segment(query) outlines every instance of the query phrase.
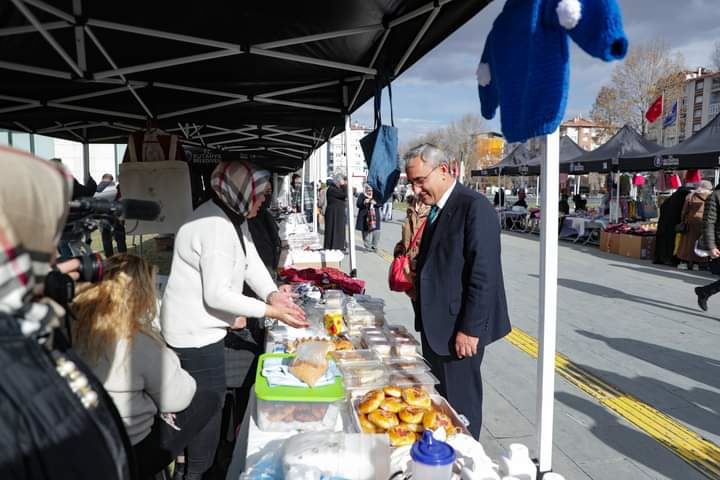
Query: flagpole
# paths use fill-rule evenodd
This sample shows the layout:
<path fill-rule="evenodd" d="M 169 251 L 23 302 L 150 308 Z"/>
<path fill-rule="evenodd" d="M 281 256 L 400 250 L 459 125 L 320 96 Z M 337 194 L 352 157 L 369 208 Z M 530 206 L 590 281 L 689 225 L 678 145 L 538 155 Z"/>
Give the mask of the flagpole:
<path fill-rule="evenodd" d="M 660 142 L 659 142 L 661 146 L 664 146 L 664 91 L 663 89 L 661 96 L 661 106 L 660 121 L 661 119 L 660 128 Z"/>

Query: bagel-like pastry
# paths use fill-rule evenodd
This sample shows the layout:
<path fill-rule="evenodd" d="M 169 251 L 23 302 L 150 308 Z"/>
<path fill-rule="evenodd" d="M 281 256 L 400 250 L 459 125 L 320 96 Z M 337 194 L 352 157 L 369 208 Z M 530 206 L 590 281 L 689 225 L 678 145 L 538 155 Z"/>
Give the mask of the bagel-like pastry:
<path fill-rule="evenodd" d="M 416 424 L 401 422 L 400 426 L 403 427 L 408 430 L 417 433 L 421 433 L 425 430 L 424 429 L 423 425 L 418 423 Z"/>
<path fill-rule="evenodd" d="M 343 351 L 351 350 L 355 349 L 351 341 L 346 339 L 337 339 L 333 341 L 334 346 L 334 350 L 337 351 Z"/>
<path fill-rule="evenodd" d="M 382 403 L 380 407 L 382 409 L 394 413 L 398 413 L 407 406 L 400 398 L 390 397 L 386 397 Z"/>
<path fill-rule="evenodd" d="M 390 440 L 391 446 L 396 447 L 408 445 L 412 445 L 417 439 L 417 434 L 404 427 L 400 426 L 396 426 L 389 429 L 388 433 Z"/>
<path fill-rule="evenodd" d="M 380 390 L 372 390 L 365 395 L 361 400 L 358 407 L 358 412 L 363 414 L 367 414 L 372 412 L 378 409 L 381 405 L 385 397 L 384 393 Z"/>
<path fill-rule="evenodd" d="M 361 429 L 364 433 L 379 433 L 377 427 L 373 423 L 369 421 L 365 415 L 359 414 L 358 416 Z"/>
<path fill-rule="evenodd" d="M 387 386 L 383 389 L 386 396 L 401 398 L 402 396 L 402 391 L 401 387 L 389 385 L 391 386 Z"/>
<path fill-rule="evenodd" d="M 427 429 L 433 430 L 434 431 L 440 428 L 444 428 L 447 434 L 450 435 L 455 433 L 455 429 L 453 424 L 449 417 L 443 413 L 433 410 L 426 412 L 423 418 L 423 426 Z"/>
<path fill-rule="evenodd" d="M 408 405 L 425 409 L 429 409 L 432 405 L 430 395 L 421 387 L 416 387 L 410 387 L 403 390 L 402 393 L 403 398 Z"/>
<path fill-rule="evenodd" d="M 425 413 L 425 410 L 417 407 L 407 406 L 399 412 L 399 416 L 402 421 L 406 423 L 413 424 L 421 424 Z"/>
<path fill-rule="evenodd" d="M 387 430 L 398 425 L 399 425 L 399 421 L 395 413 L 389 412 L 382 410 L 376 410 L 370 413 L 369 413 L 367 417 L 369 421 L 384 430 Z"/>

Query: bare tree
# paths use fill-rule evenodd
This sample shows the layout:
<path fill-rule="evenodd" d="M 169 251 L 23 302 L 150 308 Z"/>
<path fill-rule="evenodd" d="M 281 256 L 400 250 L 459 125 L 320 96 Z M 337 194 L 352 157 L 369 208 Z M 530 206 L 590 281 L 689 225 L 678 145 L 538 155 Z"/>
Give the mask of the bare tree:
<path fill-rule="evenodd" d="M 475 164 L 476 158 L 476 154 L 474 134 L 479 133 L 484 127 L 483 121 L 478 114 L 465 114 L 459 119 L 451 123 L 446 127 L 430 131 L 420 136 L 416 137 L 401 148 L 402 151 L 406 151 L 416 145 L 423 143 L 432 143 L 443 149 L 452 161 L 459 163 L 464 161 L 468 171 Z"/>
<path fill-rule="evenodd" d="M 714 45 L 713 50 L 711 56 L 711 62 L 713 66 L 716 70 L 720 71 L 720 41 L 716 41 Z"/>
<path fill-rule="evenodd" d="M 655 40 L 650 42 L 639 44 L 631 48 L 623 63 L 616 66 L 612 74 L 610 84 L 605 86 L 600 92 L 593 108 L 593 116 L 628 124 L 645 134 L 647 123 L 644 114 L 655 99 L 669 89 L 677 87 L 678 74 L 684 70 L 684 62 L 681 56 L 671 56 L 667 43 L 662 40 Z"/>

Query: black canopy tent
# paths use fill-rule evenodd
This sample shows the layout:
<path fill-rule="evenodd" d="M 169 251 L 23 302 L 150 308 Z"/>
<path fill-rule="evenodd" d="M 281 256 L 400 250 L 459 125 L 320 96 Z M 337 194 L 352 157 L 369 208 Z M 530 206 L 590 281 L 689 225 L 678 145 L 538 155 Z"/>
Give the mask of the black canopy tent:
<path fill-rule="evenodd" d="M 659 151 L 652 155 L 637 156 L 628 158 L 621 162 L 621 170 L 626 171 L 648 171 L 662 169 L 684 170 L 691 169 L 715 169 L 720 168 L 720 115 L 717 115 L 703 128 L 683 142 Z"/>
<path fill-rule="evenodd" d="M 500 174 L 511 176 L 533 176 L 540 175 L 540 171 L 541 157 L 537 155 L 532 155 L 525 144 L 521 144 L 499 163 L 494 166 L 481 170 L 476 170 L 472 172 L 472 176 L 496 176 Z M 564 135 L 560 138 L 559 147 L 560 171 L 563 173 L 571 173 L 570 168 L 571 162 L 586 151 L 577 145 L 570 137 Z"/>
<path fill-rule="evenodd" d="M 581 174 L 590 173 L 605 173 L 616 170 L 631 171 L 624 167 L 624 160 L 629 157 L 641 155 L 652 155 L 663 148 L 659 145 L 642 137 L 630 125 L 625 125 L 605 143 L 594 150 L 584 153 L 567 164 L 567 173 Z"/>
<path fill-rule="evenodd" d="M 233 7 L 221 2 L 207 2 L 186 9 L 174 2 L 112 2 L 13 0 L 0 4 L 0 68 L 3 80 L 0 89 L 0 127 L 91 143 L 119 143 L 149 123 L 181 135 L 194 145 L 223 151 L 222 158 L 251 158 L 271 170 L 296 170 L 317 146 L 344 129 L 345 117 L 374 95 L 377 84 L 385 84 L 400 74 L 481 10 L 490 0 L 452 1 L 407 0 L 286 2 L 274 1 L 243 3 Z"/>

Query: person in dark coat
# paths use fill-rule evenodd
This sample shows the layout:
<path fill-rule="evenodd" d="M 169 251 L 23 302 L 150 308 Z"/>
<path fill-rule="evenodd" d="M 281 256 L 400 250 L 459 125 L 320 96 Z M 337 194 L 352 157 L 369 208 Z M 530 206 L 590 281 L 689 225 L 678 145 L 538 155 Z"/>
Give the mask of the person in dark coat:
<path fill-rule="evenodd" d="M 680 186 L 660 207 L 660 212 L 656 236 L 656 243 L 653 263 L 676 266 L 680 262 L 674 255 L 676 227 L 681 221 L 683 207 L 687 196 L 691 190 L 685 186 Z"/>
<path fill-rule="evenodd" d="M 493 202 L 494 207 L 499 208 L 503 208 L 505 205 L 505 193 L 504 188 L 500 187 L 496 193 L 495 194 Z"/>
<path fill-rule="evenodd" d="M 324 250 L 345 250 L 346 234 L 347 223 L 346 216 L 347 188 L 346 190 L 347 178 L 345 175 L 337 175 L 332 183 L 329 180 L 329 185 L 327 189 L 326 196 L 324 245 Z"/>
<path fill-rule="evenodd" d="M 706 201 L 703 214 L 703 231 L 699 241 L 698 247 L 710 253 L 710 271 L 716 275 L 720 274 L 720 186 L 716 188 Z M 703 311 L 707 311 L 708 307 L 707 303 L 710 297 L 720 292 L 720 279 L 705 286 L 695 288 L 695 292 L 699 306 Z"/>
<path fill-rule="evenodd" d="M 269 210 L 270 205 L 272 201 L 272 183 L 270 183 L 266 192 L 266 199 L 259 210 L 257 216 L 248 220 L 248 227 L 252 238 L 261 259 L 275 279 L 279 265 L 280 255 L 282 246 L 279 234 L 279 227 Z"/>
<path fill-rule="evenodd" d="M 469 430 L 475 438 L 479 438 L 482 421 L 482 388 L 481 367 L 485 346 L 507 335 L 511 329 L 508 312 L 501 260 L 500 226 L 495 209 L 484 196 L 460 184 L 452 177 L 447 157 L 439 148 L 429 144 L 422 144 L 410 150 L 405 156 L 407 177 L 417 190 L 420 201 L 431 207 L 423 233 L 417 263 L 415 286 L 417 292 L 415 325 L 421 334 L 423 353 L 440 382 L 438 390 L 458 412 L 462 412 L 470 421 Z"/>
<path fill-rule="evenodd" d="M 381 211 L 381 207 L 375 199 L 373 189 L 369 185 L 365 185 L 363 193 L 358 196 L 357 205 L 358 211 L 356 223 L 356 230 L 361 231 L 364 244 L 366 250 L 376 251 L 380 237 Z"/>

